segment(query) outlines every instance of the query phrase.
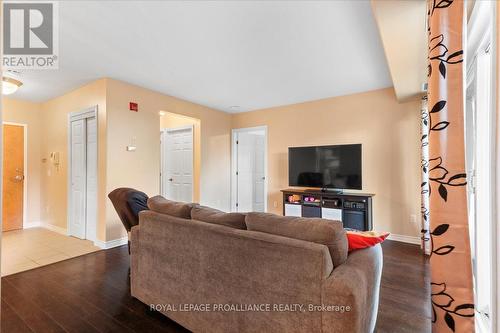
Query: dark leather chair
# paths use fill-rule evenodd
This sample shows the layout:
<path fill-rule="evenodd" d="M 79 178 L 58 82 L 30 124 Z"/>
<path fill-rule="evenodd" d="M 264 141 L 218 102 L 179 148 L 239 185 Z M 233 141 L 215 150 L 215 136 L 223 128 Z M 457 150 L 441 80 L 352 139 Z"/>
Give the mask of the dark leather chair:
<path fill-rule="evenodd" d="M 144 193 L 131 188 L 118 188 L 111 192 L 108 196 L 112 203 L 129 236 L 132 227 L 139 224 L 139 213 L 144 210 L 148 210 L 147 203 L 149 197 Z M 129 239 L 129 254 L 130 252 L 130 237 Z"/>

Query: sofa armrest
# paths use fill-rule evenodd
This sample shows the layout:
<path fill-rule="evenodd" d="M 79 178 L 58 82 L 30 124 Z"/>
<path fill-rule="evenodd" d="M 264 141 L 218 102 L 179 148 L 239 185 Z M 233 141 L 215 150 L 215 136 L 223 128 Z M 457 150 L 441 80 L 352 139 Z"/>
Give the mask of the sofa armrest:
<path fill-rule="evenodd" d="M 382 250 L 380 244 L 373 247 L 353 252 L 348 257 L 347 262 L 336 268 L 328 279 L 326 279 L 322 289 L 322 300 L 324 305 L 344 306 L 347 311 L 331 311 L 322 313 L 322 332 L 338 332 L 371 333 L 374 331 L 377 317 L 381 276 L 383 263 Z"/>
<path fill-rule="evenodd" d="M 139 229 L 140 229 L 139 225 L 133 227 L 132 228 L 129 234 L 129 241 L 134 241 L 136 244 L 139 239 Z"/>
<path fill-rule="evenodd" d="M 131 287 L 131 294 L 137 287 L 135 283 L 136 279 L 135 278 L 140 273 L 138 256 L 139 250 L 139 235 L 140 229 L 139 225 L 132 227 L 130 234 L 129 240 L 130 262 Z"/>

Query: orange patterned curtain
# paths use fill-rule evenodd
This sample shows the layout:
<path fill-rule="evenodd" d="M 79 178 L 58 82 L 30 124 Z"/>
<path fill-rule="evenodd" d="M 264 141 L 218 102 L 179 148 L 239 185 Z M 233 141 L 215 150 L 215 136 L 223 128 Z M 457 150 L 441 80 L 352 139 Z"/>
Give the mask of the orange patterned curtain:
<path fill-rule="evenodd" d="M 428 177 L 430 228 L 424 231 L 430 236 L 433 332 L 474 332 L 474 313 L 470 248 L 467 212 L 464 135 L 463 70 L 463 50 L 464 0 L 428 0 L 428 10 L 429 63 L 428 68 L 428 138 L 429 160 L 427 166 Z"/>

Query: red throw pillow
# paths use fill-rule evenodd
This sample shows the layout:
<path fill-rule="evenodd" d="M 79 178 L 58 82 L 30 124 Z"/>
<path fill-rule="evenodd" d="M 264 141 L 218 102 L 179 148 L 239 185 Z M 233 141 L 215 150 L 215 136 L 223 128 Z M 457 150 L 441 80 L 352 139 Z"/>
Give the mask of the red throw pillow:
<path fill-rule="evenodd" d="M 364 231 L 351 230 L 346 230 L 348 240 L 349 248 L 349 252 L 374 246 L 377 244 L 381 243 L 391 234 L 388 232 Z"/>

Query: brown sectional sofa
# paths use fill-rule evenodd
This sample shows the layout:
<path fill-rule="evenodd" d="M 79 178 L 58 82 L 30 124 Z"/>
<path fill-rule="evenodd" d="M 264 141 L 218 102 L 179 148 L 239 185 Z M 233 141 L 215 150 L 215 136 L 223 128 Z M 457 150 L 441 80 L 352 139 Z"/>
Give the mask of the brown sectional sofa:
<path fill-rule="evenodd" d="M 169 203 L 160 198 L 152 198 L 149 205 L 152 210 L 140 212 L 140 224 L 132 229 L 131 242 L 131 291 L 133 296 L 194 332 L 319 332 L 366 333 L 374 331 L 378 307 L 379 289 L 382 267 L 382 251 L 380 245 L 367 249 L 356 251 L 347 256 L 345 233 L 339 221 L 278 218 L 270 214 L 249 213 L 246 220 L 251 229 L 262 231 L 245 230 L 238 228 L 246 215 L 235 213 L 229 216 L 215 210 L 191 205 L 191 215 L 206 221 L 170 216 Z M 308 223 L 313 223 L 310 228 L 320 232 L 330 233 L 332 237 L 319 236 L 303 227 Z M 269 223 L 283 223 L 284 231 L 273 225 L 268 230 L 263 222 L 267 219 Z M 293 223 L 302 223 L 298 232 L 294 234 Z M 172 205 L 175 212 L 186 212 L 178 205 Z M 332 250 L 335 257 L 335 265 L 332 259 Z M 163 206 L 154 205 L 161 201 Z"/>

